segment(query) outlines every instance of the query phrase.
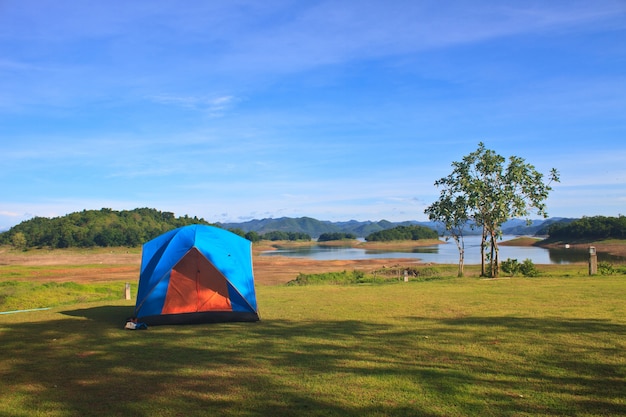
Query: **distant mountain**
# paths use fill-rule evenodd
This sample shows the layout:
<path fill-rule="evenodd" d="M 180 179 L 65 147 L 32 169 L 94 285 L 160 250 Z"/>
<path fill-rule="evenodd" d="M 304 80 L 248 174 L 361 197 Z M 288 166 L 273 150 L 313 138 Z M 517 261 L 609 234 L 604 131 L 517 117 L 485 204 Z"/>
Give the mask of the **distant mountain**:
<path fill-rule="evenodd" d="M 313 237 L 317 237 L 323 233 L 342 232 L 341 228 L 330 222 L 326 221 L 321 221 L 308 217 L 295 218 L 283 217 L 274 219 L 275 218 L 256 219 L 241 223 L 217 223 L 216 225 L 222 228 L 229 229 L 240 229 L 247 233 L 253 231 L 261 235 L 269 232 L 276 231 L 305 233 Z"/>
<path fill-rule="evenodd" d="M 366 237 L 372 233 L 393 228 L 399 226 L 417 225 L 431 228 L 442 234 L 444 230 L 441 225 L 433 222 L 406 221 L 400 222 L 391 222 L 386 220 L 374 221 L 359 221 L 353 220 L 341 222 L 322 221 L 308 217 L 295 218 L 283 217 L 281 218 L 268 218 L 238 223 L 216 223 L 217 226 L 227 229 L 239 229 L 248 232 L 253 231 L 262 234 L 273 231 L 296 232 L 309 234 L 312 238 L 317 238 L 323 233 L 351 233 L 358 237 Z M 514 235 L 547 235 L 547 228 L 550 224 L 563 221 L 568 223 L 574 219 L 556 218 L 551 218 L 546 220 L 533 220 L 529 227 L 524 219 L 515 219 L 505 222 L 502 228 L 503 234 Z M 473 229 L 468 225 L 464 234 L 471 235 L 480 233 L 480 229 Z"/>
<path fill-rule="evenodd" d="M 238 223 L 216 223 L 217 226 L 227 229 L 238 229 L 242 230 L 246 233 L 252 231 L 262 234 L 273 231 L 297 232 L 309 234 L 312 238 L 317 238 L 323 233 L 350 233 L 360 237 L 364 237 L 370 234 L 378 231 L 390 229 L 402 225 L 423 225 L 428 227 L 435 228 L 433 224 L 429 222 L 417 222 L 413 221 L 397 222 L 390 222 L 386 220 L 375 221 L 361 221 L 352 220 L 344 222 L 338 222 L 322 221 L 308 217 L 295 218 L 284 217 L 276 219 L 269 218 Z"/>
<path fill-rule="evenodd" d="M 536 235 L 543 236 L 548 235 L 548 230 L 549 226 L 555 223 L 570 223 L 576 219 L 555 217 L 544 220 L 532 220 L 530 225 L 527 224 L 525 220 L 518 219 L 514 219 L 503 224 L 502 227 L 503 234 L 514 235 L 527 235 L 531 236 Z"/>
<path fill-rule="evenodd" d="M 146 208 L 140 208 L 129 211 L 120 211 L 104 208 L 100 210 L 86 210 L 51 219 L 37 217 L 23 222 L 7 231 L 0 232 L 0 244 L 8 244 L 15 233 L 20 232 L 26 237 L 28 246 L 55 247 L 64 247 L 117 246 L 121 245 L 134 246 L 146 241 L 168 230 L 188 224 L 211 224 L 205 220 L 187 216 L 176 218 L 173 213 Z M 313 238 L 317 238 L 323 233 L 347 233 L 360 237 L 366 237 L 371 234 L 401 226 L 417 225 L 430 228 L 442 235 L 444 231 L 440 223 L 412 221 L 392 222 L 386 220 L 374 221 L 359 221 L 353 220 L 337 222 L 322 221 L 309 217 L 292 218 L 282 217 L 248 221 L 241 223 L 219 223 L 215 225 L 227 229 L 239 229 L 245 233 L 253 231 L 261 235 L 275 231 L 307 234 Z M 566 218 L 552 218 L 545 220 L 533 220 L 529 226 L 524 220 L 516 219 L 505 222 L 502 226 L 503 233 L 510 235 L 547 235 L 547 230 L 550 225 L 559 222 L 569 223 L 575 220 Z M 481 230 L 466 226 L 465 235 L 480 234 Z"/>

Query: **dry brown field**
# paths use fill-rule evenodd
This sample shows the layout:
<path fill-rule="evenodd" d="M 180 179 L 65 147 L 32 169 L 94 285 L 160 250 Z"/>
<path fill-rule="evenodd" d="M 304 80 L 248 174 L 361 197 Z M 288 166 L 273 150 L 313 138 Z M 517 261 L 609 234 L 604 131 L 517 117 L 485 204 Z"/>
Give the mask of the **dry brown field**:
<path fill-rule="evenodd" d="M 6 247 L 0 249 L 0 266 L 11 267 L 33 267 L 28 280 L 64 282 L 70 281 L 78 283 L 121 280 L 132 282 L 138 281 L 141 261 L 141 254 L 139 249 L 126 250 L 122 248 L 83 250 L 72 249 L 64 250 L 53 250 L 37 249 L 24 252 L 16 252 Z M 279 256 L 259 256 L 262 251 L 272 249 L 267 245 L 253 245 L 253 262 L 255 281 L 258 285 L 275 285 L 285 283 L 296 278 L 299 273 L 318 273 L 347 270 L 359 270 L 368 273 L 381 268 L 400 265 L 410 266 L 419 263 L 412 259 L 387 259 L 320 261 Z"/>
<path fill-rule="evenodd" d="M 112 248 L 54 250 L 38 249 L 21 252 L 12 250 L 8 247 L 0 247 L 0 266 L 17 268 L 26 267 L 33 268 L 27 279 L 31 280 L 64 282 L 71 281 L 79 283 L 124 280 L 131 282 L 138 282 L 141 259 L 141 248 Z M 253 261 L 255 281 L 258 285 L 273 285 L 282 284 L 294 279 L 301 273 L 317 273 L 359 270 L 369 274 L 384 267 L 409 267 L 423 264 L 418 260 L 409 258 L 403 259 L 336 260 L 324 261 L 276 256 L 260 256 L 261 252 L 274 249 L 276 245 L 284 247 L 304 244 L 300 243 L 293 244 L 286 242 L 261 242 L 253 245 Z M 417 246 L 415 242 L 405 242 L 385 243 L 369 242 L 363 243 L 353 242 L 348 245 L 373 249 L 404 250 Z M 593 242 L 599 252 L 606 252 L 626 257 L 626 243 L 622 241 Z M 522 239 L 512 242 L 502 242 L 502 244 L 529 245 L 538 243 L 536 239 Z M 591 243 L 570 244 L 571 247 L 587 248 Z M 421 242 L 422 245 L 432 245 L 434 241 Z M 562 246 L 562 243 L 555 243 L 550 246 Z"/>

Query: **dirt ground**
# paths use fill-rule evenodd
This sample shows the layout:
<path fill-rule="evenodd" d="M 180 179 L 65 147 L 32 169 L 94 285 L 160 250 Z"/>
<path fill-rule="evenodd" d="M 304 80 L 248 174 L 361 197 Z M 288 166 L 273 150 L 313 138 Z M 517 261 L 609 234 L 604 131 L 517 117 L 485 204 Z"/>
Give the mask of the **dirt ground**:
<path fill-rule="evenodd" d="M 33 267 L 28 280 L 64 282 L 71 281 L 80 283 L 119 280 L 126 280 L 132 283 L 138 281 L 141 259 L 140 252 L 128 253 L 122 250 L 112 251 L 96 250 L 92 252 L 69 250 L 32 250 L 24 253 L 11 251 L 5 248 L 0 250 L 0 267 L 7 269 L 14 267 Z M 278 256 L 260 256 L 261 248 L 254 251 L 253 262 L 255 281 L 258 285 L 275 285 L 285 283 L 296 278 L 299 273 L 318 273 L 347 270 L 347 271 L 358 270 L 366 272 L 372 272 L 385 266 L 409 266 L 419 264 L 413 259 L 383 259 L 361 260 L 319 261 Z"/>
<path fill-rule="evenodd" d="M 126 250 L 122 248 L 85 250 L 31 250 L 27 252 L 17 252 L 5 247 L 0 249 L 0 267 L 10 274 L 10 269 L 14 266 L 16 271 L 23 267 L 30 267 L 29 277 L 21 279 L 62 282 L 71 281 L 80 283 L 119 280 L 126 280 L 132 283 L 138 281 L 141 258 L 140 249 Z M 384 259 L 323 261 L 276 256 L 259 256 L 262 251 L 272 249 L 270 245 L 254 245 L 253 250 L 253 262 L 255 281 L 258 285 L 275 285 L 285 283 L 296 278 L 299 273 L 318 273 L 357 270 L 370 273 L 383 267 L 409 267 L 421 264 L 417 259 Z M 605 242 L 569 244 L 573 248 L 587 249 L 591 245 L 595 246 L 598 252 L 605 252 L 626 257 L 626 243 L 619 242 Z M 510 244 L 523 245 L 537 244 L 537 240 L 521 240 Z M 563 247 L 564 243 L 553 243 L 550 247 Z"/>

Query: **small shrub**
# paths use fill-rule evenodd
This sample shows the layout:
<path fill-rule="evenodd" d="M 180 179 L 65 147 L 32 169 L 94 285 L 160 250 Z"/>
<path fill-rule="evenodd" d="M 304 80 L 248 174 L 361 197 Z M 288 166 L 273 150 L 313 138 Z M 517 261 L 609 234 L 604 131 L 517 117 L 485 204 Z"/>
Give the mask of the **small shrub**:
<path fill-rule="evenodd" d="M 373 275 L 369 275 L 362 271 L 354 270 L 349 272 L 345 270 L 341 272 L 332 272 L 316 274 L 305 274 L 301 273 L 293 280 L 288 282 L 287 285 L 295 285 L 302 286 L 306 285 L 325 284 L 345 285 L 369 283 L 383 283 L 389 280 Z"/>
<path fill-rule="evenodd" d="M 440 271 L 438 268 L 434 267 L 426 267 L 417 271 L 416 275 L 417 277 L 428 278 L 437 277 L 441 275 Z"/>
<path fill-rule="evenodd" d="M 73 282 L 65 282 L 59 285 L 59 286 L 65 289 L 69 289 L 73 290 L 80 291 L 84 289 L 84 286 L 80 284 Z"/>
<path fill-rule="evenodd" d="M 612 275 L 616 273 L 616 269 L 613 266 L 613 265 L 608 262 L 599 262 L 598 265 L 598 273 L 601 275 Z"/>
<path fill-rule="evenodd" d="M 502 262 L 501 263 L 501 270 L 506 274 L 510 276 L 515 276 L 520 270 L 520 266 L 519 262 L 515 259 L 507 258 L 508 259 Z"/>
<path fill-rule="evenodd" d="M 526 277 L 534 277 L 538 276 L 539 272 L 536 268 L 533 262 L 529 259 L 525 259 L 522 264 L 521 264 L 519 269 L 522 274 Z"/>

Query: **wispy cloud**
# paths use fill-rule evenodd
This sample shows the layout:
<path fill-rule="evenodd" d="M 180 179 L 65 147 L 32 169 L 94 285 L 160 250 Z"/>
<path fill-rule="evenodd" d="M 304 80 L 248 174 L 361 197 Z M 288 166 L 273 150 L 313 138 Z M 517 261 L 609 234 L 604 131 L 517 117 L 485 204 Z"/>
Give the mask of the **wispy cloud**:
<path fill-rule="evenodd" d="M 626 16 L 625 7 L 617 1 L 587 2 L 553 2 L 537 4 L 526 2 L 512 2 L 504 4 L 491 2 L 448 2 L 444 5 L 440 2 L 404 2 L 401 7 L 390 7 L 389 3 L 377 2 L 333 2 L 310 3 L 293 14 L 293 18 L 273 22 L 264 26 L 234 34 L 223 57 L 221 62 L 228 70 L 252 68 L 259 72 L 287 72 L 304 70 L 311 67 L 418 52 L 425 50 L 486 41 L 521 34 L 544 34 L 556 30 L 573 30 L 579 25 L 597 21 L 601 26 L 604 21 L 613 22 Z"/>
<path fill-rule="evenodd" d="M 130 208 L 145 206 L 212 219 L 282 215 L 306 215 L 337 220 L 386 218 L 407 219 L 422 216 L 424 205 L 438 196 L 432 182 L 450 172 L 450 163 L 473 151 L 480 140 L 499 153 L 524 157 L 544 172 L 555 166 L 563 178 L 553 194 L 568 196 L 558 210 L 576 210 L 575 197 L 603 207 L 607 198 L 596 190 L 610 191 L 608 204 L 622 204 L 624 180 L 624 79 L 622 71 L 626 9 L 623 0 L 553 0 L 471 1 L 401 0 L 389 2 L 339 0 L 195 1 L 181 6 L 170 0 L 131 3 L 119 0 L 98 5 L 41 0 L 35 8 L 28 2 L 4 2 L 0 16 L 0 43 L 5 47 L 0 62 L 0 155 L 0 218 L 16 220 L 6 213 L 61 214 L 86 208 Z"/>
<path fill-rule="evenodd" d="M 161 94 L 147 97 L 154 102 L 165 105 L 171 105 L 187 109 L 199 111 L 210 117 L 217 117 L 221 116 L 235 105 L 238 100 L 233 95 L 228 95 L 212 97 L 202 96 L 191 96 L 177 95 Z"/>

